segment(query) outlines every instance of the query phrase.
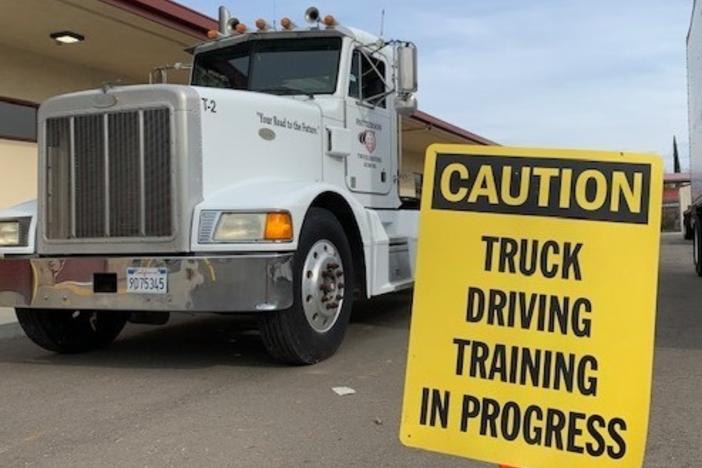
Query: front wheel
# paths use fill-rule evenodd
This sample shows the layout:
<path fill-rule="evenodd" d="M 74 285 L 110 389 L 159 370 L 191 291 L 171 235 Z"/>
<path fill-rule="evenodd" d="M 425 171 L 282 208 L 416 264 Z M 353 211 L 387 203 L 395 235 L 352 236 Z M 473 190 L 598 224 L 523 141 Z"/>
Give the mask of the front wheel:
<path fill-rule="evenodd" d="M 349 242 L 337 218 L 329 210 L 312 207 L 302 227 L 298 249 L 293 260 L 294 302 L 289 310 L 262 313 L 259 317 L 259 325 L 263 341 L 270 355 L 279 361 L 291 364 L 313 364 L 332 356 L 343 341 L 353 304 L 354 278 Z"/>
<path fill-rule="evenodd" d="M 694 233 L 694 229 L 692 225 L 692 221 L 691 217 L 687 216 L 684 216 L 683 221 L 683 235 L 685 240 L 689 240 L 693 239 Z"/>
<path fill-rule="evenodd" d="M 696 272 L 698 276 L 702 276 L 702 228 L 699 217 L 696 217 L 693 226 L 693 260 Z"/>
<path fill-rule="evenodd" d="M 26 309 L 15 309 L 18 321 L 26 334 L 34 343 L 47 350 L 60 353 L 77 353 L 89 351 L 109 345 L 113 342 L 125 326 L 128 314 L 122 312 L 108 311 L 76 310 Z"/>

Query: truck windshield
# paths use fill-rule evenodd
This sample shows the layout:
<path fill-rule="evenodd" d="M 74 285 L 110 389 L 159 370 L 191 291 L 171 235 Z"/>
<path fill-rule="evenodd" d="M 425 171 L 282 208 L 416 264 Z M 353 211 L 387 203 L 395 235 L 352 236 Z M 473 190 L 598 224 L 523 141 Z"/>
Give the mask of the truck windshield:
<path fill-rule="evenodd" d="M 306 94 L 333 94 L 336 89 L 341 46 L 341 38 L 298 38 L 294 39 L 277 39 L 250 41 L 199 54 L 195 57 L 192 84 L 198 86 L 246 90 L 281 95 Z"/>

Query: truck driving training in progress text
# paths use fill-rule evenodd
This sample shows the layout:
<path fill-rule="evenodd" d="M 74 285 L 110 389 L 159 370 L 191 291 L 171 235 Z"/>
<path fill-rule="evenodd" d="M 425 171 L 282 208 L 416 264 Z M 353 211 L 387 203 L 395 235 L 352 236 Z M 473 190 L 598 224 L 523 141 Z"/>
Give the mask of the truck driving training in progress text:
<path fill-rule="evenodd" d="M 58 96 L 43 103 L 39 111 L 39 200 L 0 212 L 0 306 L 14 307 L 23 330 L 38 345 L 56 352 L 82 352 L 112 343 L 127 322 L 165 324 L 170 312 L 255 313 L 266 350 L 280 362 L 313 364 L 332 355 L 342 342 L 354 301 L 405 289 L 413 286 L 419 202 L 400 198 L 399 179 L 403 157 L 401 118 L 416 111 L 417 53 L 413 43 L 392 41 L 339 24 L 333 16 L 321 17 L 316 8 L 306 10 L 307 29 L 298 27 L 285 17 L 276 31 L 260 20 L 253 32 L 220 7 L 220 31 L 210 31 L 212 40 L 195 46 L 190 85 L 160 84 L 121 86 L 107 84 L 100 89 Z"/>

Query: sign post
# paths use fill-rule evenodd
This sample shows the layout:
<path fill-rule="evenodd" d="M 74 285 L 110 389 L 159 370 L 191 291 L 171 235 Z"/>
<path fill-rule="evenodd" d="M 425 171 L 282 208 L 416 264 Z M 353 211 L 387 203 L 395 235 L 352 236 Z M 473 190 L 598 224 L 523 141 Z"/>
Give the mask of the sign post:
<path fill-rule="evenodd" d="M 642 466 L 645 447 L 650 401 L 657 289 L 663 166 L 658 156 L 641 154 L 450 145 L 432 145 L 427 154 L 421 213 L 417 271 L 400 437 L 409 446 L 520 467 Z"/>

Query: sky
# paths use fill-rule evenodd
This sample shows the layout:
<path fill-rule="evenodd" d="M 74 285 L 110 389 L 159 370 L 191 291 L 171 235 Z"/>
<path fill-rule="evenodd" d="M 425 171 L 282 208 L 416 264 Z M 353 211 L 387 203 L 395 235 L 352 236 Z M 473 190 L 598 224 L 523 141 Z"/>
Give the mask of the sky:
<path fill-rule="evenodd" d="M 693 0 L 374 0 L 334 1 L 263 0 L 227 2 L 223 0 L 178 0 L 183 4 L 215 18 L 219 4 L 225 4 L 235 16 L 251 27 L 259 16 L 271 20 L 288 16 L 301 26 L 305 9 L 313 3 L 323 15 L 332 13 L 340 23 L 379 33 L 381 25 L 381 11 L 385 9 L 384 38 L 406 40 L 416 43 L 419 49 L 419 109 L 504 145 L 657 152 L 664 157 L 667 170 L 672 171 L 672 138 L 677 136 L 683 171 L 688 167 L 687 108 L 685 41 Z"/>

